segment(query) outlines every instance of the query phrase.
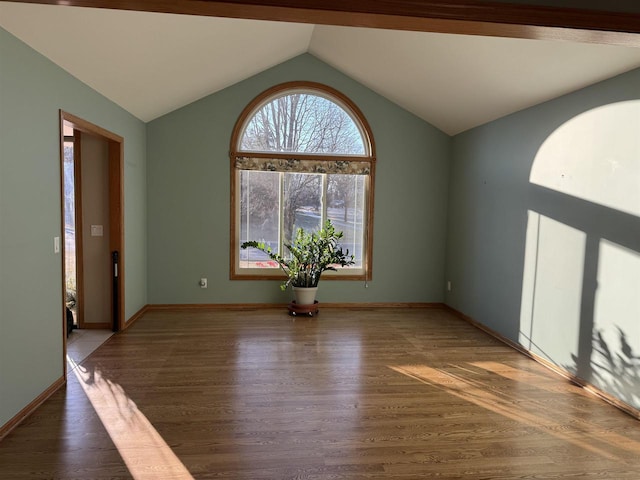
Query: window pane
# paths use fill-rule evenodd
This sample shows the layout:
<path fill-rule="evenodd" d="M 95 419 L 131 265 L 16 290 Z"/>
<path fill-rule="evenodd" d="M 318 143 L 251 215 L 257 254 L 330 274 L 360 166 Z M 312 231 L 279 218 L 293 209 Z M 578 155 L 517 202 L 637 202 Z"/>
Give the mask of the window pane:
<path fill-rule="evenodd" d="M 262 241 L 269 245 L 275 252 L 279 252 L 279 183 L 280 174 L 276 172 L 248 171 L 240 171 L 240 235 L 238 246 L 248 240 Z M 256 268 L 268 268 L 277 265 L 270 261 L 267 255 L 255 249 L 239 249 L 240 257 L 240 267 L 245 268 L 249 267 Z"/>
<path fill-rule="evenodd" d="M 347 268 L 363 269 L 364 251 L 364 229 L 366 177 L 361 175 L 286 173 L 255 171 L 240 171 L 240 236 L 238 247 L 243 241 L 253 240 L 260 241 L 270 246 L 274 252 L 278 252 L 286 257 L 289 253 L 284 244 L 292 242 L 298 228 L 303 228 L 307 233 L 319 230 L 328 217 L 336 228 L 344 233 L 340 246 L 354 255 L 355 265 Z M 240 250 L 240 268 L 277 268 L 277 264 L 269 259 L 267 255 L 255 249 Z M 326 187 L 326 213 L 323 204 L 323 191 Z M 283 183 L 282 204 L 280 200 L 280 181 Z M 282 221 L 283 233 L 278 232 Z"/>
<path fill-rule="evenodd" d="M 365 182 L 365 176 L 359 175 L 346 175 L 332 174 L 328 176 L 327 195 L 327 217 L 331 220 L 337 231 L 342 231 L 344 235 L 341 243 L 342 249 L 348 249 L 350 254 L 354 254 L 355 265 L 348 268 L 362 268 L 363 262 L 364 240 Z"/>
<path fill-rule="evenodd" d="M 353 119 L 341 106 L 321 96 L 305 93 L 293 93 L 275 98 L 260 108 L 251 118 L 244 130 L 239 147 L 241 151 L 318 153 L 327 153 L 353 155 L 365 155 L 365 145 L 361 133 Z"/>
<path fill-rule="evenodd" d="M 284 173 L 284 203 L 283 214 L 284 226 L 283 230 L 284 236 L 284 243 L 291 243 L 298 228 L 302 228 L 307 232 L 315 231 L 320 229 L 322 222 L 322 174 L 292 173 Z"/>
<path fill-rule="evenodd" d="M 77 280 L 76 257 L 75 190 L 74 151 L 74 141 L 65 141 L 64 144 L 63 182 L 64 202 L 64 240 L 65 284 L 66 294 L 68 299 L 77 298 Z M 65 135 L 73 136 L 73 129 L 64 124 Z M 76 307 L 70 307 L 74 316 L 74 323 L 77 323 Z"/>

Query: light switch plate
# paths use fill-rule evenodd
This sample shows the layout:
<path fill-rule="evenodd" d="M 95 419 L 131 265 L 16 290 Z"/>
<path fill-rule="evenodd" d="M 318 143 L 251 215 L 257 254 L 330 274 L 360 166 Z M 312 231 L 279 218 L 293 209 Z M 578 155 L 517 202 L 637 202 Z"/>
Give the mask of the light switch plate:
<path fill-rule="evenodd" d="M 103 225 L 91 225 L 90 229 L 91 233 L 91 236 L 95 237 L 99 237 L 103 236 Z"/>

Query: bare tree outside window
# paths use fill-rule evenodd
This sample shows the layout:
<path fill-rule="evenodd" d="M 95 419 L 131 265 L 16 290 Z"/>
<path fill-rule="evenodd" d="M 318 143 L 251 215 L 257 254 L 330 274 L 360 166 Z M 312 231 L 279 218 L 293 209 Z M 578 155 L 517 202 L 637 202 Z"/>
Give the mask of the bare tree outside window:
<path fill-rule="evenodd" d="M 325 98 L 305 93 L 292 93 L 275 98 L 257 111 L 245 129 L 241 145 L 241 150 L 271 152 L 290 152 L 320 154 L 365 154 L 362 137 L 353 120 L 342 107 Z"/>

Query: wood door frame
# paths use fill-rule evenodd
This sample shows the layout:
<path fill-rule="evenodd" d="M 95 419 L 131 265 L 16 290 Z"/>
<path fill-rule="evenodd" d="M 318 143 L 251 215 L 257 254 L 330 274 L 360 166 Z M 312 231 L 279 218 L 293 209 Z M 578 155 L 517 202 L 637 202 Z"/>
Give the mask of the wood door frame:
<path fill-rule="evenodd" d="M 62 224 L 64 220 L 64 123 L 70 124 L 75 130 L 96 136 L 107 142 L 108 150 L 109 192 L 109 251 L 119 251 L 118 274 L 119 281 L 117 290 L 118 300 L 118 320 L 117 329 L 121 330 L 125 327 L 124 314 L 124 293 L 125 289 L 124 260 L 124 138 L 116 134 L 83 119 L 60 109 L 59 123 L 60 129 L 60 169 Z M 64 355 L 66 358 L 66 311 L 63 303 L 63 319 Z M 65 281 L 65 267 L 62 261 L 63 295 L 64 299 Z M 62 258 L 64 259 L 65 250 L 64 241 L 61 241 L 61 248 Z"/>

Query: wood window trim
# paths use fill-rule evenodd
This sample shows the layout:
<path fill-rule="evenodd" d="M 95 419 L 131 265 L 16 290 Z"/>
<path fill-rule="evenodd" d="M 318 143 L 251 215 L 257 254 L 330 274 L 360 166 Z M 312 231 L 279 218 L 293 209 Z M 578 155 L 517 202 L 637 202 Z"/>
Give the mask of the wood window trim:
<path fill-rule="evenodd" d="M 330 280 L 371 281 L 373 273 L 373 220 L 374 216 L 376 149 L 371 128 L 363 113 L 355 103 L 343 93 L 329 86 L 317 82 L 303 81 L 292 81 L 276 85 L 264 91 L 253 99 L 241 112 L 234 126 L 230 143 L 230 199 L 229 268 L 230 280 L 283 280 L 282 272 L 253 274 L 237 274 L 238 249 L 236 236 L 237 230 L 237 206 L 239 199 L 237 188 L 237 170 L 235 166 L 235 160 L 237 156 L 244 156 L 249 153 L 242 151 L 238 151 L 238 144 L 243 127 L 258 107 L 266 102 L 269 98 L 273 98 L 284 92 L 298 90 L 310 92 L 318 92 L 328 99 L 335 98 L 340 104 L 348 109 L 360 126 L 364 141 L 369 144 L 365 146 L 368 151 L 368 155 L 360 155 L 349 157 L 337 155 L 337 159 L 360 161 L 366 160 L 370 162 L 370 172 L 368 176 L 365 238 L 366 256 L 363 262 L 364 273 L 352 275 L 342 273 L 335 275 L 326 275 L 323 279 Z M 282 153 L 252 153 L 251 156 L 273 157 L 282 156 Z M 290 154 L 296 158 L 317 159 L 319 155 L 297 154 Z"/>

